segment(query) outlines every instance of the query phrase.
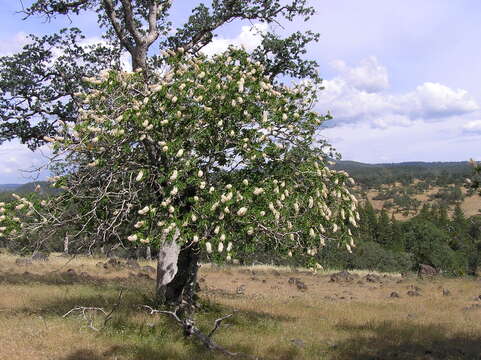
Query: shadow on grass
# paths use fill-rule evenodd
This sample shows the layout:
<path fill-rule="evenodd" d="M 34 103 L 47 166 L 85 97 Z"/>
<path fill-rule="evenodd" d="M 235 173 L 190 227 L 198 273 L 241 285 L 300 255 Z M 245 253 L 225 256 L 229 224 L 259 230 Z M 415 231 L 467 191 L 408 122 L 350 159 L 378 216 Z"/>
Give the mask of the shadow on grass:
<path fill-rule="evenodd" d="M 131 277 L 119 277 L 111 279 L 102 278 L 93 276 L 86 273 L 77 273 L 73 271 L 56 272 L 54 271 L 44 274 L 34 274 L 27 271 L 23 273 L 0 272 L 0 284 L 17 285 L 26 285 L 34 283 L 45 285 L 82 285 L 80 284 L 94 285 L 117 284 L 128 285 L 139 282 L 145 283 L 149 283 L 153 282 L 153 279 L 146 279 L 144 274 L 141 278 L 132 273 Z"/>
<path fill-rule="evenodd" d="M 86 360 L 115 359 L 119 357 L 123 359 L 136 360 L 213 360 L 232 359 L 232 357 L 228 357 L 219 352 L 209 350 L 202 346 L 189 340 L 183 340 L 173 344 L 166 344 L 160 341 L 158 344 L 142 344 L 113 346 L 109 349 L 102 353 L 89 350 L 77 350 L 59 360 Z M 269 355 L 261 358 L 264 360 L 294 360 L 299 359 L 300 353 L 298 349 L 287 346 L 283 348 L 277 347 L 268 351 Z M 239 356 L 238 359 L 250 359 L 254 353 L 253 347 L 237 345 L 235 348 L 230 348 L 229 351 L 239 352 L 247 355 L 248 357 Z"/>
<path fill-rule="evenodd" d="M 342 360 L 353 359 L 359 360 L 406 359 L 446 360 L 450 359 L 481 360 L 481 334 L 467 331 L 460 333 L 451 333 L 448 328 L 438 325 L 423 325 L 418 323 L 385 321 L 380 323 L 370 322 L 362 326 L 356 326 L 346 323 L 338 325 L 339 329 L 349 332 L 352 336 L 344 342 L 336 344 L 333 350 L 336 359 Z"/>

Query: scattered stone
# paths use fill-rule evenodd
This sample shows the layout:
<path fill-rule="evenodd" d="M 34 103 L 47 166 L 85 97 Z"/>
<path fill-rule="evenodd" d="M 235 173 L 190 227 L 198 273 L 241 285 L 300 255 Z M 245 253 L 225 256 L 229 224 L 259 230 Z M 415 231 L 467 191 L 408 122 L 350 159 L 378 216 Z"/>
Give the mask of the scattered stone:
<path fill-rule="evenodd" d="M 112 268 L 115 269 L 120 269 L 124 267 L 124 264 L 119 260 L 115 258 L 110 258 L 108 261 L 103 264 L 103 267 L 106 269 Z"/>
<path fill-rule="evenodd" d="M 393 298 L 400 298 L 400 297 L 399 293 L 398 293 L 394 291 L 395 292 L 391 292 L 390 297 Z"/>
<path fill-rule="evenodd" d="M 134 259 L 128 259 L 126 262 L 127 267 L 135 270 L 140 269 L 140 266 L 138 262 Z"/>
<path fill-rule="evenodd" d="M 149 274 L 143 273 L 141 272 L 137 274 L 137 277 L 143 279 L 151 280 L 151 276 L 150 278 Z"/>
<path fill-rule="evenodd" d="M 239 286 L 236 290 L 236 294 L 240 295 L 244 295 L 245 294 L 246 286 L 244 285 Z"/>
<path fill-rule="evenodd" d="M 368 282 L 377 283 L 381 282 L 381 277 L 375 274 L 368 274 L 363 278 Z"/>
<path fill-rule="evenodd" d="M 438 270 L 431 266 L 426 264 L 419 264 L 418 277 L 422 279 L 427 278 L 431 278 L 433 277 L 439 273 Z"/>
<path fill-rule="evenodd" d="M 155 274 L 156 273 L 156 269 L 153 267 L 148 265 L 146 266 L 142 266 L 140 270 L 151 274 Z"/>
<path fill-rule="evenodd" d="M 298 290 L 303 291 L 307 291 L 307 285 L 303 282 L 299 280 L 296 282 L 296 286 Z"/>
<path fill-rule="evenodd" d="M 421 296 L 421 294 L 417 291 L 409 290 L 407 293 L 407 295 L 412 297 L 417 296 Z"/>
<path fill-rule="evenodd" d="M 408 289 L 418 292 L 422 291 L 422 288 L 419 287 L 414 285 L 410 285 L 406 287 L 408 288 L 406 289 Z"/>
<path fill-rule="evenodd" d="M 343 271 L 336 273 L 332 274 L 329 281 L 338 283 L 341 282 L 350 282 L 354 281 L 357 276 L 355 276 L 347 271 Z"/>
<path fill-rule="evenodd" d="M 49 259 L 49 255 L 41 252 L 37 252 L 33 254 L 31 258 L 34 261 L 48 261 Z"/>
<path fill-rule="evenodd" d="M 442 290 L 443 296 L 450 296 L 451 294 L 449 290 L 448 289 L 444 289 Z"/>
<path fill-rule="evenodd" d="M 481 309 L 481 304 L 471 304 L 470 306 L 466 307 L 463 308 L 464 311 L 469 311 Z"/>
<path fill-rule="evenodd" d="M 18 266 L 25 266 L 32 265 L 32 261 L 30 259 L 24 258 L 18 258 L 15 260 L 15 264 Z"/>
<path fill-rule="evenodd" d="M 298 290 L 302 291 L 306 291 L 307 290 L 307 286 L 300 278 L 291 277 L 288 281 L 289 284 L 294 285 L 296 286 Z"/>
<path fill-rule="evenodd" d="M 292 339 L 289 341 L 295 345 L 302 348 L 305 346 L 305 342 L 303 340 L 299 339 Z"/>

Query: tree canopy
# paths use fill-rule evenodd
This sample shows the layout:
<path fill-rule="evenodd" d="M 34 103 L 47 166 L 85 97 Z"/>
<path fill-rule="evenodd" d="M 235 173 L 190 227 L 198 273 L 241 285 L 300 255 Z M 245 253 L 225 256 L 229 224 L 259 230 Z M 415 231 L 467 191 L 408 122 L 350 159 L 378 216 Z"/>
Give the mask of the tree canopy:
<path fill-rule="evenodd" d="M 104 69 L 120 69 L 121 55 L 126 52 L 130 55 L 133 69 L 141 68 L 146 72 L 160 69 L 167 64 L 164 53 L 182 48 L 185 53 L 196 54 L 214 38 L 216 30 L 233 21 L 258 21 L 274 26 L 284 20 L 291 21 L 298 17 L 308 20 L 315 12 L 306 0 L 213 0 L 208 4 L 200 3 L 192 9 L 192 14 L 184 25 L 174 29 L 169 13 L 173 2 L 169 0 L 145 0 L 141 1 L 123 0 L 38 0 L 22 10 L 26 19 L 32 16 L 41 16 L 47 21 L 60 16 L 73 16 L 88 12 L 97 14 L 99 28 L 102 32 L 103 42 L 92 46 L 82 45 L 83 33 L 79 28 L 63 29 L 56 34 L 41 36 L 32 35 L 28 44 L 16 55 L 0 57 L 0 143 L 17 138 L 34 149 L 43 144 L 43 137 L 56 135 L 58 121 L 74 122 L 80 109 L 74 99 L 74 93 L 87 90 L 81 78 L 95 75 Z M 310 78 L 318 80 L 315 61 L 303 59 L 307 44 L 318 39 L 318 34 L 298 31 L 283 37 L 271 30 L 263 34 L 260 46 L 251 54 L 254 59 L 264 64 L 263 73 L 273 80 L 280 74 L 296 78 Z"/>
<path fill-rule="evenodd" d="M 316 138 L 318 126 L 327 118 L 311 110 L 318 90 L 315 84 L 305 83 L 292 87 L 271 84 L 263 73 L 264 65 L 253 60 L 241 49 L 232 49 L 211 59 L 191 56 L 180 49 L 168 58 L 169 71 L 157 74 L 158 80 L 155 84 L 146 84 L 142 71 L 129 73 L 112 70 L 103 72 L 101 78 L 84 78 L 90 91 L 76 95 L 81 116 L 75 125 L 64 123 L 53 138 L 45 138 L 52 143 L 57 155 L 55 185 L 65 190 L 60 196 L 36 205 L 28 200 L 19 197 L 20 204 L 11 205 L 12 217 L 25 219 L 22 226 L 11 226 L 6 234 L 20 235 L 31 230 L 52 236 L 70 226 L 72 238 L 87 238 L 91 241 L 152 244 L 156 246 L 173 241 L 185 247 L 201 244 L 214 259 L 230 260 L 235 257 L 236 247 L 270 245 L 279 255 L 290 256 L 298 252 L 309 261 L 333 234 L 349 251 L 354 245 L 350 228 L 357 225 L 356 199 L 347 188 L 352 179 L 345 172 L 330 170 L 325 164 L 332 148 Z"/>

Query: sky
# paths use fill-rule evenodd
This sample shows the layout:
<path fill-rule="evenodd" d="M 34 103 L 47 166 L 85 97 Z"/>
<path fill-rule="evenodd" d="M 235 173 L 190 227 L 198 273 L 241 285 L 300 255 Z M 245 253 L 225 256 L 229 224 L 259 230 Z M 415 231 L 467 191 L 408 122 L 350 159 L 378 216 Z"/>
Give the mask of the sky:
<path fill-rule="evenodd" d="M 317 60 L 325 89 L 320 92 L 316 110 L 323 113 L 329 111 L 334 117 L 319 134 L 328 140 L 342 155 L 343 159 L 372 163 L 386 163 L 410 161 L 464 161 L 472 158 L 481 160 L 481 67 L 480 24 L 481 2 L 477 0 L 363 0 L 344 0 L 328 1 L 310 0 L 318 13 L 307 23 L 298 19 L 290 23 L 283 20 L 282 27 L 269 28 L 282 34 L 300 30 L 312 30 L 321 34 L 319 42 L 309 46 L 306 57 Z M 72 24 L 65 18 L 46 23 L 40 18 L 33 18 L 23 21 L 21 14 L 15 13 L 22 8 L 19 0 L 0 0 L 0 56 L 14 53 L 26 44 L 28 33 L 52 33 L 60 28 L 74 25 L 83 29 L 89 42 L 100 38 L 95 15 L 90 14 L 74 18 Z M 32 153 L 24 146 L 14 141 L 0 146 L 0 183 L 21 183 L 30 181 L 32 174 L 24 171 L 40 165 L 46 161 L 41 152 Z M 261 41 L 258 32 L 268 30 L 267 24 L 233 22 L 217 31 L 215 41 L 204 50 L 209 54 L 221 51 L 231 44 L 243 45 L 251 50 Z M 199 1 L 174 0 L 172 19 L 175 24 L 181 24 L 189 16 L 192 6 Z"/>

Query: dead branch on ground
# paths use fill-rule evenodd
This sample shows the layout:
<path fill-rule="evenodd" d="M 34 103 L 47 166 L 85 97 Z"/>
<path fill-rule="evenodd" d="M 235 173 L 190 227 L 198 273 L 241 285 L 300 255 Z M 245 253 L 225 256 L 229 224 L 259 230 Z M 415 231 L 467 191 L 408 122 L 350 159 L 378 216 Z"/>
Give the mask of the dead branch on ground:
<path fill-rule="evenodd" d="M 195 324 L 195 323 L 191 318 L 181 319 L 175 311 L 158 310 L 146 305 L 141 306 L 148 310 L 151 315 L 158 314 L 166 315 L 172 318 L 183 329 L 185 337 L 193 337 L 200 341 L 202 344 L 210 350 L 218 351 L 224 354 L 232 357 L 258 360 L 260 358 L 239 352 L 232 352 L 219 345 L 212 340 L 212 337 L 216 331 L 220 328 L 222 322 L 227 319 L 233 316 L 233 313 L 222 317 L 215 320 L 213 329 L 209 333 L 208 335 L 204 334 Z"/>

